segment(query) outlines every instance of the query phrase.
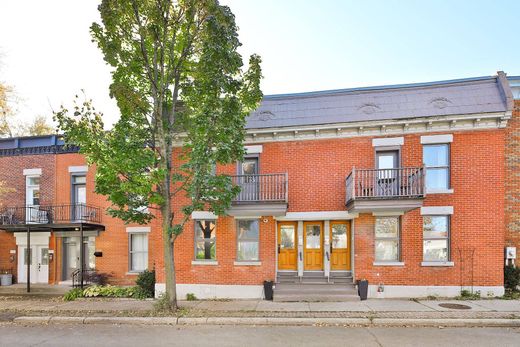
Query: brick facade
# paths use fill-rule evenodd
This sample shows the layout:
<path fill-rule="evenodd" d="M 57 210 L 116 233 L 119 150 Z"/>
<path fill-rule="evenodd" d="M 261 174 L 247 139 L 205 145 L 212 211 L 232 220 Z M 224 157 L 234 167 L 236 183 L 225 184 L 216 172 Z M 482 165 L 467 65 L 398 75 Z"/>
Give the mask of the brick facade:
<path fill-rule="evenodd" d="M 355 280 L 366 279 L 373 285 L 422 287 L 503 287 L 503 249 L 506 244 L 520 246 L 520 219 L 518 208 L 520 182 L 517 176 L 520 145 L 520 101 L 517 102 L 507 129 L 488 123 L 480 128 L 452 129 L 450 122 L 440 131 L 434 132 L 426 126 L 423 130 L 406 131 L 393 135 L 383 133 L 345 137 L 321 138 L 318 132 L 312 137 L 297 140 L 296 131 L 293 140 L 254 142 L 263 148 L 259 156 L 259 174 L 288 173 L 288 213 L 335 212 L 346 212 L 345 200 L 346 194 L 345 177 L 355 168 L 375 168 L 376 156 L 373 139 L 402 136 L 404 143 L 400 148 L 400 167 L 421 167 L 423 163 L 423 147 L 420 136 L 451 134 L 453 138 L 449 145 L 450 163 L 449 173 L 451 193 L 428 193 L 423 202 L 424 207 L 448 206 L 454 210 L 450 217 L 449 264 L 432 267 L 423 265 L 423 217 L 419 208 L 404 213 L 400 218 L 400 264 L 384 265 L 374 264 L 375 252 L 375 216 L 371 213 L 352 214 L 348 219 L 353 231 L 352 266 Z M 277 218 L 273 216 L 261 216 L 256 213 L 249 218 L 259 219 L 259 262 L 255 264 L 237 264 L 237 219 L 230 216 L 219 217 L 216 222 L 216 261 L 210 265 L 195 262 L 194 222 L 190 220 L 174 245 L 177 283 L 188 285 L 237 286 L 260 286 L 264 280 L 274 280 L 277 275 Z M 40 154 L 0 157 L 0 179 L 17 190 L 2 197 L 4 204 L 25 205 L 25 184 L 24 169 L 42 168 L 41 185 L 42 203 L 70 204 L 72 194 L 70 166 L 86 166 L 84 157 L 77 153 Z M 133 284 L 137 274 L 129 272 L 129 229 L 138 225 L 128 225 L 105 214 L 102 221 L 105 228 L 95 239 L 95 250 L 103 253 L 95 259 L 96 270 L 109 275 L 110 282 L 118 284 Z M 164 283 L 162 235 L 159 216 L 149 225 L 148 242 L 148 268 L 157 270 L 157 283 Z M 53 260 L 49 267 L 49 284 L 62 282 L 63 238 L 53 233 L 49 242 L 49 248 L 55 251 Z M 17 247 L 12 233 L 0 232 L 0 268 L 13 268 L 16 275 L 17 259 L 11 261 L 8 251 Z M 94 192 L 95 167 L 90 167 L 86 176 L 87 204 L 106 210 L 109 206 L 107 199 Z M 217 172 L 233 175 L 237 172 L 236 164 L 217 168 Z M 186 202 L 186 197 L 175 196 L 174 209 L 177 213 Z"/>

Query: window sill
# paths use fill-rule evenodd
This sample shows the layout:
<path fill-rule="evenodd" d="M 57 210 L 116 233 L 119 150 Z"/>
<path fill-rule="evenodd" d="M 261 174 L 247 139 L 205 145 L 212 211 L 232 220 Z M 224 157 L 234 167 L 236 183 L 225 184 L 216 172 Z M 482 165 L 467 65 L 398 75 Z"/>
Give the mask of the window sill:
<path fill-rule="evenodd" d="M 218 265 L 218 261 L 214 260 L 193 260 L 191 263 L 191 265 L 205 265 L 214 266 Z"/>
<path fill-rule="evenodd" d="M 235 261 L 234 264 L 236 266 L 261 266 L 262 264 L 262 262 L 260 261 Z"/>
<path fill-rule="evenodd" d="M 137 276 L 141 274 L 143 272 L 144 272 L 144 270 L 142 271 L 130 271 L 126 272 L 126 274 L 124 275 L 131 276 Z"/>
<path fill-rule="evenodd" d="M 454 262 L 450 261 L 445 261 L 447 262 L 441 261 L 437 262 L 423 262 L 422 261 L 421 266 L 426 267 L 452 267 L 454 266 Z"/>
<path fill-rule="evenodd" d="M 373 266 L 403 266 L 406 264 L 403 262 L 373 262 Z"/>
<path fill-rule="evenodd" d="M 454 193 L 454 189 L 429 189 L 427 187 L 426 191 L 426 194 L 450 194 Z"/>

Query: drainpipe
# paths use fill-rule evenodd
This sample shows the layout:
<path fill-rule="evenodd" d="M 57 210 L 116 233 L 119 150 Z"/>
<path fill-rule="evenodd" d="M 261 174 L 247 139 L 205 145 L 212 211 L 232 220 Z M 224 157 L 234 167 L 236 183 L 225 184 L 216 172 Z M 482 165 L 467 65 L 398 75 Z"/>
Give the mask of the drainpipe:
<path fill-rule="evenodd" d="M 27 226 L 27 234 L 26 232 L 27 240 L 27 258 L 25 259 L 27 263 L 26 275 L 27 285 L 27 293 L 30 293 L 30 267 L 32 260 L 32 255 L 30 241 L 30 228 L 31 227 Z"/>
<path fill-rule="evenodd" d="M 80 288 L 83 289 L 84 283 L 83 279 L 84 269 L 84 253 L 83 234 L 83 225 L 84 224 L 80 223 Z"/>

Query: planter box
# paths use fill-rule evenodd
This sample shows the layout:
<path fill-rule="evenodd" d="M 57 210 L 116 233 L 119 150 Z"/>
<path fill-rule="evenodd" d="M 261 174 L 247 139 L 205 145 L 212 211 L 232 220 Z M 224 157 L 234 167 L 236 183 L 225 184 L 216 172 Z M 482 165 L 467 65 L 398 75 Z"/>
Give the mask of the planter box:
<path fill-rule="evenodd" d="M 0 277 L 0 285 L 4 286 L 8 286 L 12 285 L 12 274 L 1 274 Z"/>

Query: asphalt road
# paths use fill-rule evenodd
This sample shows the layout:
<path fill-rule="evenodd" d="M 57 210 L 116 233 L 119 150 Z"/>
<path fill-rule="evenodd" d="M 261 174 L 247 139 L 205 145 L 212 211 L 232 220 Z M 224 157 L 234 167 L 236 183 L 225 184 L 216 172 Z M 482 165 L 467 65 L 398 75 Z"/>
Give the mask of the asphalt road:
<path fill-rule="evenodd" d="M 299 346 L 303 345 L 316 346 L 467 346 L 520 346 L 520 330 L 507 328 L 417 328 L 413 327 L 401 328 L 363 328 L 335 327 L 261 326 L 257 327 L 245 326 L 143 326 L 121 325 L 38 325 L 26 326 L 15 324 L 1 324 L 0 329 L 0 346 L 126 346 L 241 346 Z"/>

